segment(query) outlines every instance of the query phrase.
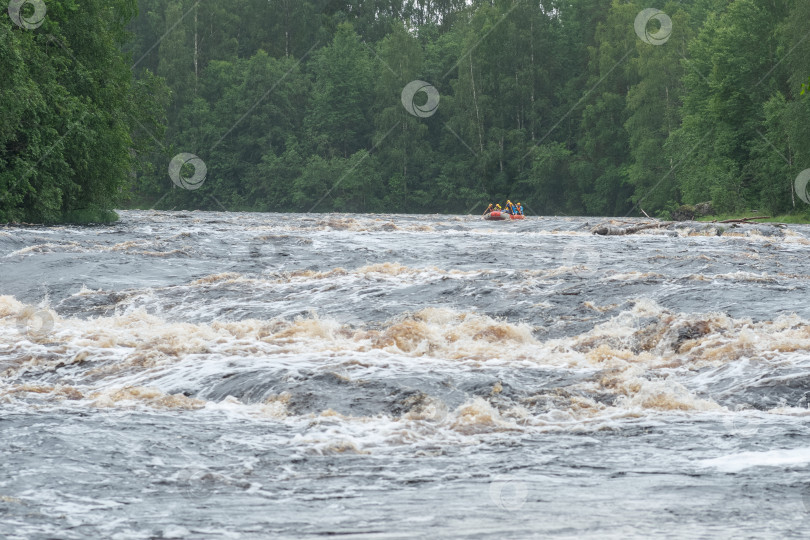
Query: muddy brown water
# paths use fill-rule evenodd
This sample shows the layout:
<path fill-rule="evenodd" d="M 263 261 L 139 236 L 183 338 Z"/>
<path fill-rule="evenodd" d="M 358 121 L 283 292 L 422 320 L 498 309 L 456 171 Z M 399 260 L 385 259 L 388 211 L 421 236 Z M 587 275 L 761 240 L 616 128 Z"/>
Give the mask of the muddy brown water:
<path fill-rule="evenodd" d="M 121 223 L 102 227 L 0 227 L 0 536 L 7 538 L 349 538 L 462 537 L 471 538 L 804 537 L 810 525 L 810 227 L 683 225 L 673 231 L 650 231 L 620 238 L 590 235 L 599 219 L 530 217 L 522 222 L 487 222 L 476 216 L 306 215 L 123 211 Z"/>

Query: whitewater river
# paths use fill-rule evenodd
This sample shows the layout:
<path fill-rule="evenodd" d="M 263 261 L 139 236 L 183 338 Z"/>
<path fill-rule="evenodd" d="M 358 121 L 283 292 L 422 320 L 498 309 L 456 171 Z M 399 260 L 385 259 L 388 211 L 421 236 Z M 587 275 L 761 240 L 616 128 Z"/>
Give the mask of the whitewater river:
<path fill-rule="evenodd" d="M 102 227 L 0 227 L 0 537 L 14 539 L 319 538 L 465 537 L 469 538 L 806 537 L 810 518 L 810 227 L 684 225 L 675 230 L 606 237 L 590 234 L 598 219 L 529 217 L 525 222 L 486 222 L 475 216 L 376 216 L 150 212 L 123 212 L 119 224 Z"/>

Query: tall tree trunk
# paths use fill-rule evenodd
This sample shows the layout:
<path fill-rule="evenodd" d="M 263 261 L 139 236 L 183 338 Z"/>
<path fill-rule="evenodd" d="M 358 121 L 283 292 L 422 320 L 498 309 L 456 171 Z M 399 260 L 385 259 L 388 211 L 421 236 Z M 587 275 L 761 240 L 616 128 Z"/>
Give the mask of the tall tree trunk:
<path fill-rule="evenodd" d="M 407 211 L 408 189 L 408 182 L 407 178 L 408 170 L 408 155 L 407 151 L 403 153 L 403 188 L 404 194 L 403 209 Z M 407 122 L 403 122 L 403 133 L 407 132 Z M 404 137 L 405 140 L 408 140 L 407 137 Z"/>
<path fill-rule="evenodd" d="M 521 99 L 516 105 L 517 106 L 516 111 L 516 129 L 520 130 L 522 126 L 523 110 L 523 104 Z M 518 74 L 518 70 L 516 70 L 515 73 L 516 88 L 520 88 L 519 78 Z"/>
<path fill-rule="evenodd" d="M 289 58 L 290 54 L 290 14 L 289 12 L 290 4 L 289 0 L 285 1 L 285 56 Z"/>
<path fill-rule="evenodd" d="M 483 137 L 479 111 L 477 100 L 473 69 L 472 52 L 470 54 L 471 84 L 476 115 L 476 126 L 478 131 L 479 139 L 479 144 L 481 152 L 483 152 Z"/>
<path fill-rule="evenodd" d="M 534 108 L 535 98 L 535 72 L 534 63 L 535 59 L 534 50 L 534 18 L 532 17 L 530 21 L 530 70 L 531 75 L 530 79 L 531 95 L 530 102 L 531 104 L 529 114 L 531 125 L 531 141 L 535 140 Z"/>
<path fill-rule="evenodd" d="M 796 191 L 793 180 L 791 180 L 789 186 L 790 191 L 791 195 L 791 200 L 792 206 L 795 210 L 796 204 L 795 199 Z M 790 136 L 789 133 L 787 138 L 788 152 L 788 160 L 789 168 L 792 169 L 793 165 L 793 160 L 792 151 L 790 145 Z"/>
<path fill-rule="evenodd" d="M 194 62 L 195 80 L 195 84 L 194 95 L 197 96 L 198 70 L 199 42 L 198 41 L 198 10 L 195 4 L 194 11 L 195 9 L 194 22 Z"/>

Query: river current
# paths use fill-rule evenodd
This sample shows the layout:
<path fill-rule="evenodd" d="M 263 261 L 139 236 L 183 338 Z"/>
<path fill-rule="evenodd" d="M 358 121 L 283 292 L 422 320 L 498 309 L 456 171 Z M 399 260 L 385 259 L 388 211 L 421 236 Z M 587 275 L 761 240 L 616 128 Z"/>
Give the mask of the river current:
<path fill-rule="evenodd" d="M 0 227 L 0 535 L 11 539 L 294 538 L 452 538 L 806 537 L 810 524 L 810 228 L 803 226 L 684 224 L 675 229 L 606 237 L 590 234 L 599 219 L 531 217 L 522 222 L 487 222 L 477 216 L 305 215 L 130 211 L 116 225 L 93 227 Z"/>

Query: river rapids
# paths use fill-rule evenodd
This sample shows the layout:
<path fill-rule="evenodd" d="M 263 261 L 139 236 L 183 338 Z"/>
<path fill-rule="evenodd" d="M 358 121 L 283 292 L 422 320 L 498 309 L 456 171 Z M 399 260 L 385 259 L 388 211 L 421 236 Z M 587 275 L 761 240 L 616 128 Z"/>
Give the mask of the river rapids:
<path fill-rule="evenodd" d="M 688 224 L 621 237 L 594 236 L 595 219 L 531 217 L 522 222 L 487 222 L 477 216 L 305 215 L 132 211 L 111 227 L 0 226 L 0 536 L 11 539 L 296 538 L 450 538 L 805 537 L 810 518 L 810 230 L 805 226 Z"/>

